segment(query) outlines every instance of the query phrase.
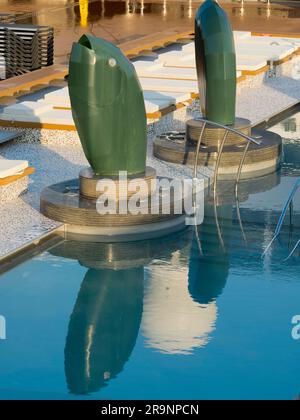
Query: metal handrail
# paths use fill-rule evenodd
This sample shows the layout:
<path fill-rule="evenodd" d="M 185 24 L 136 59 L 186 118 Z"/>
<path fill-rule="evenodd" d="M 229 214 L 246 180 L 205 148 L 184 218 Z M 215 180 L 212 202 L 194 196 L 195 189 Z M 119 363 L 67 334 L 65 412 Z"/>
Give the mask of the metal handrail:
<path fill-rule="evenodd" d="M 236 198 L 238 203 L 238 187 L 242 171 L 242 169 L 250 144 L 251 143 L 260 146 L 261 142 L 233 128 L 212 121 L 205 119 L 201 118 L 197 121 L 202 121 L 202 125 L 196 149 L 195 160 L 193 172 L 193 208 L 195 209 L 196 205 L 195 198 L 196 185 L 198 170 L 198 164 L 200 149 L 203 137 L 207 124 L 220 128 L 225 130 L 224 136 L 221 143 L 215 167 L 214 178 L 214 200 L 216 203 L 216 190 L 218 178 L 218 172 L 222 154 L 229 132 L 236 134 L 240 137 L 246 139 L 247 143 L 238 168 L 235 190 Z M 224 243 L 220 229 L 218 221 L 217 210 L 215 205 L 214 207 L 215 215 L 220 241 L 223 249 L 225 248 Z M 244 239 L 245 239 L 244 231 L 240 222 L 240 224 Z"/>
<path fill-rule="evenodd" d="M 290 215 L 292 218 L 293 205 L 292 207 L 293 201 L 293 199 L 296 193 L 300 186 L 300 178 L 299 178 L 293 187 L 285 204 L 278 222 L 274 235 L 272 239 L 265 250 L 262 255 L 262 257 L 266 255 L 267 251 L 268 252 L 272 245 L 279 235 L 281 231 L 284 220 L 288 209 L 290 209 Z"/>
<path fill-rule="evenodd" d="M 214 195 L 216 195 L 216 188 L 217 184 L 219 167 L 223 150 L 228 136 L 229 132 L 236 134 L 240 137 L 246 139 L 247 143 L 243 154 L 241 160 L 238 170 L 236 182 L 236 194 L 238 194 L 238 185 L 241 177 L 242 169 L 250 143 L 252 143 L 256 145 L 260 145 L 262 143 L 260 141 L 249 136 L 231 127 L 211 121 L 206 119 L 201 118 L 197 120 L 203 122 L 203 123 L 197 144 L 195 159 L 193 174 L 193 179 L 197 180 L 198 164 L 200 148 L 202 141 L 203 135 L 207 124 L 220 128 L 224 129 L 225 133 L 219 149 L 219 151 L 215 168 L 214 179 Z"/>

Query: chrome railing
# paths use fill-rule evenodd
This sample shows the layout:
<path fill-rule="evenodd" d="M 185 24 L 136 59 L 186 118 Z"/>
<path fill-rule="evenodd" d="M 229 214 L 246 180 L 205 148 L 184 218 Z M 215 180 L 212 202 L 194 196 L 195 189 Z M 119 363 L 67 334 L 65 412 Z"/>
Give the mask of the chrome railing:
<path fill-rule="evenodd" d="M 235 187 L 235 193 L 236 197 L 239 221 L 243 236 L 246 243 L 246 238 L 241 221 L 238 200 L 238 187 L 242 174 L 242 170 L 250 144 L 260 145 L 262 143 L 260 141 L 241 132 L 233 128 L 205 119 L 198 119 L 203 123 L 201 129 L 199 137 L 197 144 L 193 172 L 193 192 L 194 190 L 193 197 L 195 197 L 195 191 L 197 179 L 198 171 L 198 167 L 199 155 L 203 137 L 207 124 L 219 128 L 224 129 L 225 131 L 218 153 L 214 174 L 214 207 L 215 219 L 218 232 L 219 240 L 224 251 L 225 247 L 218 219 L 216 203 L 216 197 L 217 187 L 219 168 L 221 160 L 223 150 L 229 133 L 231 132 L 237 135 L 241 138 L 243 138 L 247 141 L 238 169 Z M 196 204 L 193 200 L 193 207 L 195 208 Z"/>
<path fill-rule="evenodd" d="M 251 142 L 256 145 L 260 145 L 261 143 L 260 141 L 241 132 L 233 128 L 214 122 L 210 121 L 206 119 L 199 119 L 199 121 L 203 122 L 200 133 L 197 145 L 195 159 L 193 175 L 194 179 L 197 179 L 198 167 L 200 148 L 202 143 L 202 139 L 207 125 L 210 125 L 215 127 L 220 128 L 225 130 L 224 136 L 220 146 L 216 163 L 215 167 L 214 178 L 214 192 L 216 192 L 216 187 L 217 185 L 219 168 L 222 154 L 229 132 L 231 132 L 237 135 L 241 138 L 243 138 L 247 140 L 246 146 L 243 154 L 241 159 L 237 174 L 236 185 L 236 195 L 238 192 L 238 185 L 241 177 L 243 164 L 244 164 L 247 153 Z"/>
<path fill-rule="evenodd" d="M 293 187 L 285 204 L 278 222 L 274 235 L 272 239 L 266 248 L 262 255 L 262 257 L 264 257 L 270 249 L 275 240 L 277 239 L 281 231 L 288 209 L 290 209 L 290 224 L 292 223 L 293 207 L 293 201 L 294 197 L 300 186 L 300 178 L 299 178 Z M 299 244 L 299 241 L 296 246 L 292 252 L 287 259 L 290 258 L 295 251 Z"/>
<path fill-rule="evenodd" d="M 242 170 L 250 144 L 260 145 L 261 143 L 259 140 L 249 136 L 237 130 L 227 126 L 204 119 L 199 119 L 203 124 L 200 133 L 196 149 L 195 159 L 193 171 L 193 180 L 197 182 L 198 165 L 200 149 L 204 133 L 207 125 L 211 125 L 225 130 L 224 136 L 218 151 L 217 161 L 214 170 L 214 198 L 215 204 L 214 208 L 215 212 L 215 217 L 217 225 L 218 233 L 223 250 L 224 248 L 224 244 L 218 220 L 216 205 L 216 196 L 218 177 L 219 168 L 223 151 L 229 132 L 236 134 L 240 137 L 246 139 L 247 141 L 238 169 L 236 180 L 235 189 L 238 217 L 244 240 L 247 242 L 244 230 L 242 225 L 239 206 L 238 195 L 238 188 L 242 173 Z M 279 235 L 288 209 L 290 209 L 290 224 L 292 224 L 293 208 L 293 199 L 300 186 L 300 178 L 299 178 L 290 192 L 288 199 L 283 209 L 275 231 L 275 234 L 262 255 L 263 257 L 267 253 L 276 239 Z M 292 257 L 300 244 L 300 238 L 298 241 L 285 261 Z"/>

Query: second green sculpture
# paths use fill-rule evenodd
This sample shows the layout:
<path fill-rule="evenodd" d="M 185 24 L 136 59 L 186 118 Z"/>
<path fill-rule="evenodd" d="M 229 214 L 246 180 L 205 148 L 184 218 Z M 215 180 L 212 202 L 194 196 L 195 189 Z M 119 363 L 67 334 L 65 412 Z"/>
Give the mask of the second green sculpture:
<path fill-rule="evenodd" d="M 79 42 L 74 44 L 71 53 L 69 75 L 69 90 L 74 121 L 87 159 L 96 175 L 105 176 L 113 176 L 118 175 L 120 171 L 127 171 L 128 175 L 141 174 L 145 172 L 147 142 L 146 126 L 146 115 L 143 94 L 133 66 L 117 47 L 107 41 L 89 35 L 85 35 L 80 38 Z"/>
<path fill-rule="evenodd" d="M 230 125 L 235 123 L 236 88 L 236 60 L 234 40 L 232 29 L 226 12 L 220 7 L 217 1 L 213 0 L 206 0 L 196 13 L 195 22 L 195 43 L 196 61 L 199 89 L 201 109 L 203 116 L 209 120 L 226 125 Z"/>

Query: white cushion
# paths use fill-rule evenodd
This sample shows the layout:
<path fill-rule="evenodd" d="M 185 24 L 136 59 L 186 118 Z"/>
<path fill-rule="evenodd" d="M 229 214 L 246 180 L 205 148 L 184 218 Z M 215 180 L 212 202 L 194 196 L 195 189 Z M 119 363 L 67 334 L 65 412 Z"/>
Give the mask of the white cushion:
<path fill-rule="evenodd" d="M 66 88 L 59 89 L 53 92 L 52 92 L 45 94 L 44 98 L 44 102 L 46 103 L 50 103 L 52 104 L 69 102 L 70 103 L 69 93 L 68 88 L 64 87 Z"/>
<path fill-rule="evenodd" d="M 162 67 L 162 63 L 157 60 L 151 61 L 146 61 L 140 60 L 132 63 L 137 71 L 142 69 L 143 70 L 154 70 L 158 69 Z"/>
<path fill-rule="evenodd" d="M 158 111 L 164 107 L 161 103 L 157 101 L 145 100 L 145 106 L 147 115 L 149 113 L 153 113 Z M 165 107 L 169 105 L 167 102 L 167 105 Z"/>
<path fill-rule="evenodd" d="M 197 80 L 196 68 L 185 68 L 167 67 L 163 67 L 157 70 L 139 69 L 137 72 L 139 77 L 154 78 L 168 79 L 181 80 Z"/>
<path fill-rule="evenodd" d="M 250 38 L 251 36 L 251 32 L 249 31 L 234 31 L 234 36 L 235 40 L 246 39 Z"/>
<path fill-rule="evenodd" d="M 24 170 L 28 168 L 28 161 L 20 160 L 12 160 L 0 159 L 0 179 L 15 175 L 20 174 L 24 172 Z"/>
<path fill-rule="evenodd" d="M 51 105 L 50 105 L 46 103 L 40 103 L 39 101 L 35 102 L 25 101 L 20 103 L 19 103 L 5 107 L 1 110 L 0 115 L 4 115 L 14 117 L 26 115 L 39 115 L 44 112 L 52 109 Z"/>
<path fill-rule="evenodd" d="M 140 82 L 143 90 L 151 90 L 163 92 L 194 92 L 198 91 L 198 83 L 195 81 L 180 80 L 162 79 L 144 78 L 140 78 Z"/>

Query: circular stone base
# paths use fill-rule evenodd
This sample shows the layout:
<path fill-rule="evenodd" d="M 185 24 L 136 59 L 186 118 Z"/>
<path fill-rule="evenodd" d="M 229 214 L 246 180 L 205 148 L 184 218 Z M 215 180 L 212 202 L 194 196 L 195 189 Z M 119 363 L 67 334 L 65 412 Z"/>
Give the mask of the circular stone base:
<path fill-rule="evenodd" d="M 225 129 L 216 127 L 206 123 L 206 127 L 202 139 L 202 144 L 208 147 L 215 147 L 219 148 L 221 144 L 225 134 Z M 187 121 L 186 126 L 186 140 L 194 144 L 198 142 L 203 124 L 202 120 L 192 119 Z M 234 125 L 228 127 L 239 131 L 246 135 L 251 136 L 251 123 L 249 120 L 241 118 L 237 118 Z M 229 131 L 226 141 L 226 146 L 233 145 L 240 145 L 247 141 L 238 135 Z"/>
<path fill-rule="evenodd" d="M 281 163 L 282 147 L 282 138 L 277 134 L 269 131 L 252 129 L 251 136 L 261 142 L 261 145 L 250 144 L 243 167 L 241 179 L 248 179 L 269 174 L 277 170 Z M 182 133 L 177 134 L 173 132 L 167 136 L 160 136 L 155 139 L 153 151 L 155 157 L 162 160 L 174 163 L 193 166 L 195 161 L 196 145 L 186 141 L 184 134 Z M 237 145 L 228 145 L 226 141 L 222 154 L 219 170 L 219 179 L 236 179 L 237 172 L 243 155 L 246 144 L 242 142 Z M 218 147 L 208 147 L 204 144 L 200 148 L 198 166 L 205 166 L 214 167 L 218 156 Z"/>
<path fill-rule="evenodd" d="M 143 180 L 144 181 L 145 191 L 141 191 L 141 194 L 147 195 L 151 192 L 153 192 L 153 186 L 156 184 L 153 182 L 156 178 L 156 170 L 150 167 L 146 167 L 145 173 L 133 176 L 127 176 L 127 178 L 123 180 L 118 177 L 109 177 L 111 179 L 115 182 L 116 188 L 117 197 L 122 198 L 126 193 L 126 197 L 130 198 L 134 193 L 133 191 L 130 191 L 129 187 L 131 182 Z M 88 167 L 81 170 L 79 177 L 79 187 L 81 196 L 82 196 L 88 199 L 94 199 L 98 198 L 102 191 L 97 191 L 97 186 L 99 186 L 99 181 L 104 180 L 108 177 L 101 177 L 94 174 L 92 168 Z"/>
<path fill-rule="evenodd" d="M 68 239 L 79 240 L 83 240 L 95 242 L 118 242 L 154 238 L 162 236 L 179 230 L 185 228 L 184 200 L 183 196 L 175 198 L 172 190 L 169 198 L 167 193 L 160 192 L 158 196 L 158 204 L 154 205 L 155 212 L 151 206 L 151 201 L 149 196 L 141 205 L 141 213 L 135 214 L 126 211 L 120 212 L 119 203 L 115 203 L 115 209 L 114 214 L 102 214 L 97 211 L 97 200 L 93 200 L 87 199 L 81 196 L 79 190 L 79 179 L 74 179 L 47 187 L 42 191 L 40 204 L 41 212 L 47 217 L 65 224 L 65 235 Z M 177 215 L 177 208 L 182 208 L 182 212 Z"/>

